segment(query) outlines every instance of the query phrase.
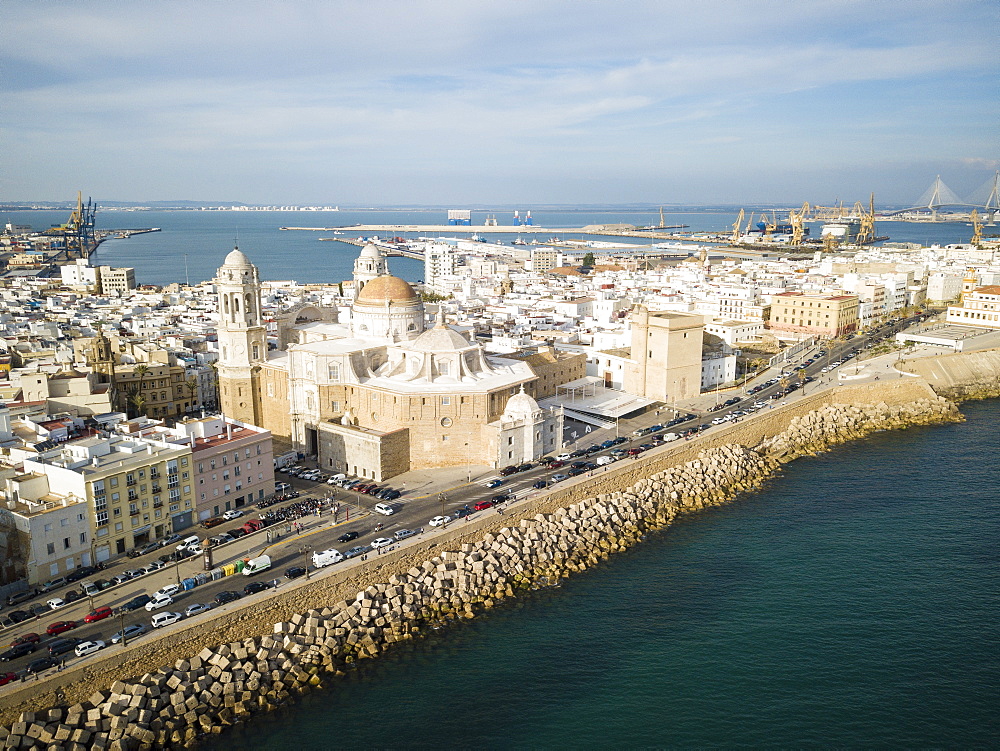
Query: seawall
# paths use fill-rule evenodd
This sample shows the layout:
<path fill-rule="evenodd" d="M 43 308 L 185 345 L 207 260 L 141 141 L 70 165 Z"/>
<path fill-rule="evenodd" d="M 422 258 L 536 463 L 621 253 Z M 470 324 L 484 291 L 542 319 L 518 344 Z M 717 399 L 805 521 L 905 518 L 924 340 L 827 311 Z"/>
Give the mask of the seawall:
<path fill-rule="evenodd" d="M 455 525 L 443 536 L 373 560 L 369 568 L 332 572 L 271 599 L 173 633 L 148 637 L 131 649 L 84 663 L 81 667 L 2 696 L 0 742 L 7 748 L 146 748 L 191 746 L 202 733 L 219 732 L 227 725 L 273 707 L 312 686 L 327 685 L 355 661 L 376 656 L 396 642 L 411 639 L 442 620 L 470 617 L 525 588 L 548 582 L 586 568 L 640 540 L 649 531 L 667 526 L 676 516 L 725 501 L 756 488 L 784 462 L 875 431 L 961 419 L 955 405 L 933 393 L 924 381 L 912 380 L 823 391 L 695 442 L 668 445 L 637 460 L 627 460 L 517 509 L 522 518 L 487 516 L 475 524 Z"/>

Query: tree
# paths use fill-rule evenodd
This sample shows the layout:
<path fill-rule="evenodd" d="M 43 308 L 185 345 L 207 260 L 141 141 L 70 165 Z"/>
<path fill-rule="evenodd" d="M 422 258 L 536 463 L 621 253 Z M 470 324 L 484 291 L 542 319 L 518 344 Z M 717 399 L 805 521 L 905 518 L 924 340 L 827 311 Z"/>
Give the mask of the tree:
<path fill-rule="evenodd" d="M 591 252 L 587 252 L 583 259 L 582 266 L 593 267 L 597 264 L 596 263 L 594 254 Z"/>
<path fill-rule="evenodd" d="M 189 392 L 190 398 L 190 407 L 192 411 L 197 408 L 197 400 L 196 396 L 198 391 L 198 380 L 193 375 L 185 381 L 185 386 Z"/>

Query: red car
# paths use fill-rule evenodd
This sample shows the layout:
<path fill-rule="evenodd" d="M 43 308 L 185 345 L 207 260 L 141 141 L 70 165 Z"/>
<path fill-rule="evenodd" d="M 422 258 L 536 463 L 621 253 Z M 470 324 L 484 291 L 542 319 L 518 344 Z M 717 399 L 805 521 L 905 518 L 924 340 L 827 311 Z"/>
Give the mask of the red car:
<path fill-rule="evenodd" d="M 40 636 L 35 633 L 26 633 L 14 639 L 10 644 L 11 647 L 21 644 L 29 643 L 34 644 L 40 642 Z"/>
<path fill-rule="evenodd" d="M 49 625 L 46 630 L 46 634 L 50 636 L 54 636 L 75 628 L 79 625 L 76 621 L 59 621 Z"/>
<path fill-rule="evenodd" d="M 111 608 L 107 606 L 101 606 L 87 614 L 84 618 L 84 623 L 92 623 L 100 621 L 113 615 L 113 612 Z"/>
<path fill-rule="evenodd" d="M 2 686 L 17 680 L 18 678 L 17 674 L 13 672 L 0 672 L 0 686 Z"/>
<path fill-rule="evenodd" d="M 479 511 L 487 509 L 494 505 L 493 501 L 482 501 L 477 503 L 473 507 L 475 511 Z"/>

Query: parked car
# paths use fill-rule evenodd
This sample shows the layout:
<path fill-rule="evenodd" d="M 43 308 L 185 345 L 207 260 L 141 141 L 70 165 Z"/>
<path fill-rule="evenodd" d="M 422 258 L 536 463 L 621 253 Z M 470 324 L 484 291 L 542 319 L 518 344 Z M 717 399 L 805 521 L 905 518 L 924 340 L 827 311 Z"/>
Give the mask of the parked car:
<path fill-rule="evenodd" d="M 244 586 L 243 591 L 244 595 L 250 595 L 255 594 L 270 588 L 270 584 L 260 581 L 251 581 L 250 583 Z"/>
<path fill-rule="evenodd" d="M 0 661 L 10 661 L 34 652 L 37 648 L 36 644 L 32 643 L 21 643 L 11 647 L 0 654 Z"/>
<path fill-rule="evenodd" d="M 147 574 L 163 569 L 166 565 L 163 561 L 156 560 L 149 563 L 144 569 Z"/>
<path fill-rule="evenodd" d="M 402 540 L 418 534 L 420 530 L 408 529 L 400 529 L 395 532 L 394 535 L 395 540 L 400 541 Z"/>
<path fill-rule="evenodd" d="M 226 590 L 218 593 L 215 598 L 215 602 L 220 605 L 223 605 L 241 598 L 241 594 L 235 591 L 230 590 Z"/>
<path fill-rule="evenodd" d="M 184 618 L 184 614 L 177 612 L 172 612 L 168 611 L 155 614 L 151 620 L 151 625 L 154 629 L 170 625 L 179 621 Z"/>
<path fill-rule="evenodd" d="M 11 672 L 0 672 L 0 686 L 2 686 L 12 682 L 18 679 L 17 673 Z"/>
<path fill-rule="evenodd" d="M 69 630 L 77 628 L 79 624 L 76 621 L 68 620 L 66 621 L 58 621 L 49 625 L 46 629 L 46 634 L 49 636 L 55 636 Z"/>
<path fill-rule="evenodd" d="M 84 623 L 92 623 L 100 621 L 112 616 L 113 612 L 111 608 L 107 606 L 101 606 L 96 608 L 84 617 Z"/>
<path fill-rule="evenodd" d="M 165 537 L 159 541 L 160 546 L 163 547 L 173 544 L 181 540 L 181 535 L 174 533 Z"/>
<path fill-rule="evenodd" d="M 55 597 L 57 598 L 52 598 L 47 601 L 46 604 L 51 610 L 55 610 L 63 607 L 68 604 L 64 599 L 60 597 Z"/>
<path fill-rule="evenodd" d="M 31 632 L 20 635 L 9 643 L 9 646 L 13 647 L 22 644 L 37 644 L 41 638 L 39 634 Z"/>
<path fill-rule="evenodd" d="M 41 673 L 54 667 L 58 664 L 58 661 L 49 656 L 45 656 L 34 660 L 29 663 L 26 668 L 26 672 L 29 674 L 34 674 Z"/>
<path fill-rule="evenodd" d="M 83 579 L 97 572 L 97 569 L 91 566 L 84 566 L 73 570 L 66 575 L 67 582 L 74 583 Z"/>
<path fill-rule="evenodd" d="M 123 639 L 127 641 L 142 635 L 148 631 L 147 625 L 140 623 L 127 625 L 123 630 L 119 631 L 112 635 L 111 640 L 111 644 L 116 644 L 122 641 Z"/>
<path fill-rule="evenodd" d="M 562 473 L 557 473 L 550 478 L 552 483 L 559 482 L 568 479 L 569 475 Z"/>
<path fill-rule="evenodd" d="M 547 487 L 547 483 L 543 478 L 542 480 L 538 480 L 534 483 L 533 483 L 532 487 L 536 489 L 543 489 Z"/>
<path fill-rule="evenodd" d="M 150 542 L 142 546 L 139 550 L 139 554 L 143 555 L 154 552 L 154 551 L 159 549 L 160 545 L 159 542 Z"/>
<path fill-rule="evenodd" d="M 83 594 L 80 590 L 72 589 L 74 590 L 69 590 L 62 596 L 66 603 L 70 603 L 75 602 L 83 598 Z"/>
<path fill-rule="evenodd" d="M 44 583 L 38 587 L 38 594 L 45 594 L 53 591 L 67 584 L 67 581 L 65 577 L 58 577 Z"/>
<path fill-rule="evenodd" d="M 174 601 L 172 597 L 157 592 L 144 606 L 148 613 L 173 604 Z"/>
<path fill-rule="evenodd" d="M 91 641 L 85 641 L 76 646 L 74 652 L 77 657 L 81 657 L 93 654 L 107 647 L 105 642 L 101 640 L 93 640 Z"/>
<path fill-rule="evenodd" d="M 21 623 L 30 620 L 34 617 L 34 614 L 28 611 L 17 610 L 15 611 L 11 611 L 6 617 L 14 624 Z"/>
<path fill-rule="evenodd" d="M 439 515 L 432 518 L 429 522 L 430 526 L 436 527 L 445 525 L 451 520 L 450 516 L 443 515 Z"/>
<path fill-rule="evenodd" d="M 131 612 L 147 605 L 152 599 L 148 594 L 142 593 L 144 594 L 139 595 L 120 606 L 120 612 Z"/>
<path fill-rule="evenodd" d="M 519 472 L 518 465 L 508 465 L 500 470 L 499 473 L 502 477 L 506 477 L 513 474 Z"/>
<path fill-rule="evenodd" d="M 184 612 L 185 617 L 190 617 L 211 610 L 214 606 L 210 603 L 194 603 L 187 607 Z"/>
<path fill-rule="evenodd" d="M 65 637 L 51 641 L 48 646 L 49 654 L 55 657 L 73 651 L 82 641 L 81 639 L 69 637 Z"/>
<path fill-rule="evenodd" d="M 507 493 L 495 495 L 491 500 L 494 504 L 501 503 L 511 500 L 514 495 Z"/>
<path fill-rule="evenodd" d="M 486 510 L 494 505 L 494 501 L 480 501 L 473 506 L 474 510 L 477 511 Z"/>
<path fill-rule="evenodd" d="M 345 559 L 349 559 L 363 554 L 368 551 L 368 546 L 361 545 L 363 546 L 357 546 L 347 550 L 344 554 Z"/>
<path fill-rule="evenodd" d="M 341 543 L 345 543 L 358 538 L 359 534 L 357 531 L 347 531 L 338 537 L 337 541 Z"/>
<path fill-rule="evenodd" d="M 286 570 L 285 575 L 286 578 L 291 580 L 292 579 L 300 578 L 306 574 L 306 568 L 299 566 L 293 566 Z"/>

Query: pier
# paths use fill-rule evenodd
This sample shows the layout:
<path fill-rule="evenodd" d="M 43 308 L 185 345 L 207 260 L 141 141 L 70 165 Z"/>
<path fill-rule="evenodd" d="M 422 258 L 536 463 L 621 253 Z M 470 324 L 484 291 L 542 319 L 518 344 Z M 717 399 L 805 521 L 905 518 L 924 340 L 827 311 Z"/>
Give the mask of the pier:
<path fill-rule="evenodd" d="M 548 228 L 532 225 L 509 225 L 505 226 L 483 225 L 426 225 L 375 224 L 329 227 L 281 227 L 280 230 L 293 231 L 343 232 L 358 233 L 387 233 L 391 235 L 406 233 L 439 234 L 444 233 L 493 234 L 554 235 L 563 234 L 631 237 L 652 240 L 670 240 L 684 242 L 717 243 L 721 241 L 718 237 L 708 238 L 686 235 L 678 235 L 663 231 L 643 229 L 623 229 L 621 225 L 590 225 L 579 228 Z M 337 241 L 342 238 L 323 238 Z"/>

